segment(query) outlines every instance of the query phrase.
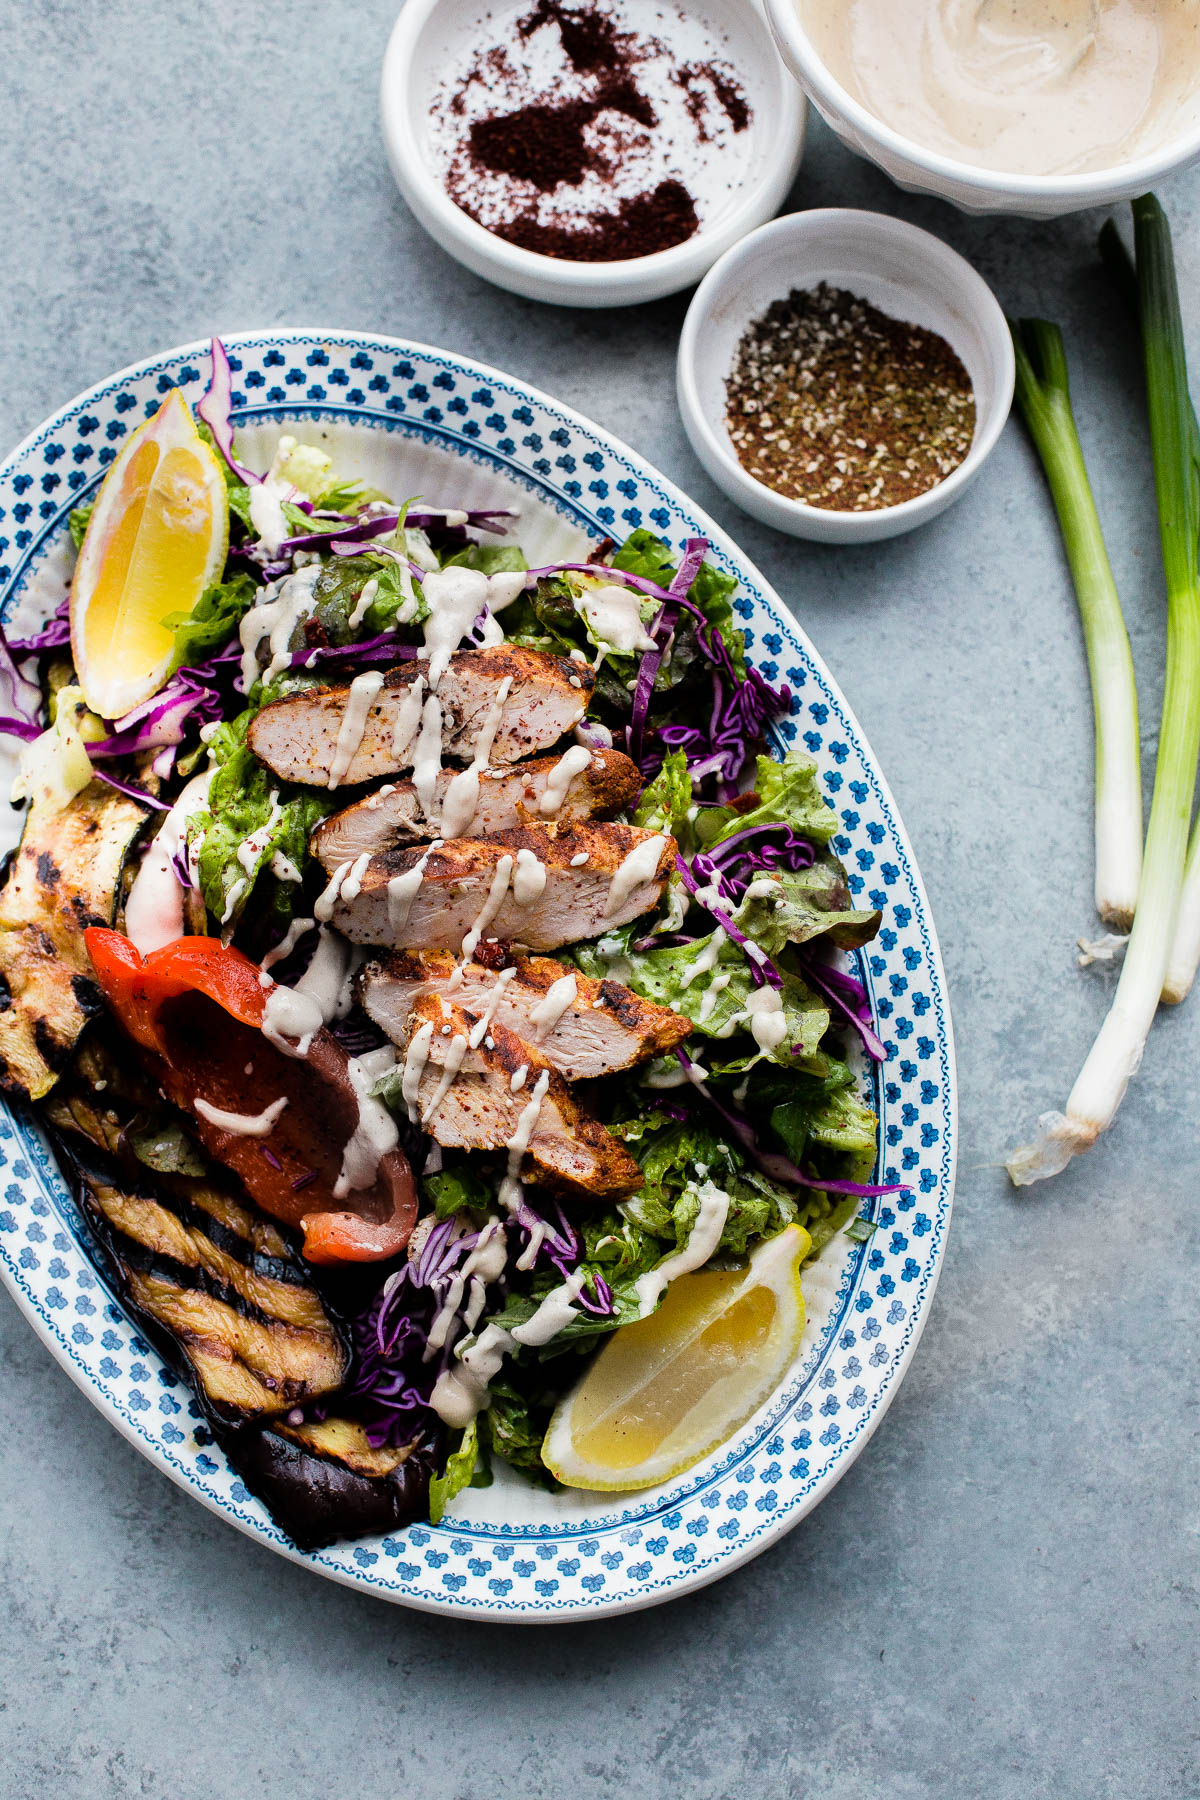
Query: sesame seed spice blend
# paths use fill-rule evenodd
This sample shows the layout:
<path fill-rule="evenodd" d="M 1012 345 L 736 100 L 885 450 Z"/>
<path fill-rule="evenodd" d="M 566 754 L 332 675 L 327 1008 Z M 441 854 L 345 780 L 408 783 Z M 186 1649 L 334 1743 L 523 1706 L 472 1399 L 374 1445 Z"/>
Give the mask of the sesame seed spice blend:
<path fill-rule="evenodd" d="M 821 283 L 815 290 L 796 290 L 774 303 L 743 333 L 726 386 L 726 423 L 739 461 L 749 474 L 778 493 L 813 506 L 846 511 L 878 510 L 910 500 L 938 485 L 966 458 L 974 438 L 976 408 L 968 372 L 949 344 L 935 332 L 892 318 L 853 294 Z"/>

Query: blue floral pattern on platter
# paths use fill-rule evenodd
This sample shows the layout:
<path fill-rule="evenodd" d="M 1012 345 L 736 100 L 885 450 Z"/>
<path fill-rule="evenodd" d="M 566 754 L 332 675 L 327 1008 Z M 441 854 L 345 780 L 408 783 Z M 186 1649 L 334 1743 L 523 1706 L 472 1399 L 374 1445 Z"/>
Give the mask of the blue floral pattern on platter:
<path fill-rule="evenodd" d="M 724 1574 L 777 1539 L 826 1494 L 865 1443 L 895 1392 L 927 1315 L 944 1251 L 953 1191 L 956 1127 L 953 1049 L 944 975 L 921 881 L 895 806 L 852 714 L 814 650 L 779 600 L 725 536 L 678 491 L 612 437 L 536 391 L 485 368 L 423 346 L 353 334 L 280 331 L 229 338 L 235 419 L 241 426 L 303 419 L 380 430 L 444 450 L 503 476 L 593 536 L 650 527 L 678 548 L 689 535 L 709 536 L 716 562 L 740 578 L 736 607 L 750 653 L 768 680 L 787 682 L 794 702 L 780 736 L 813 754 L 842 827 L 835 844 L 859 903 L 883 911 L 880 937 L 858 958 L 889 1058 L 875 1076 L 874 1104 L 880 1115 L 879 1180 L 912 1186 L 870 1204 L 877 1231 L 847 1257 L 825 1328 L 789 1381 L 734 1441 L 654 1495 L 601 1495 L 552 1522 L 496 1522 L 464 1516 L 306 1555 L 296 1552 L 214 1447 L 190 1392 L 139 1335 L 92 1267 L 85 1229 L 44 1138 L 25 1110 L 0 1104 L 0 1273 L 30 1322 L 77 1384 L 138 1449 L 198 1499 L 260 1541 L 325 1575 L 404 1605 L 485 1618 L 537 1621 L 609 1614 L 669 1598 Z M 92 493 L 125 438 L 175 384 L 197 399 L 207 378 L 207 346 L 192 345 L 137 365 L 82 396 L 36 432 L 0 467 L 0 618 L 11 612 L 64 535 L 68 512 Z"/>

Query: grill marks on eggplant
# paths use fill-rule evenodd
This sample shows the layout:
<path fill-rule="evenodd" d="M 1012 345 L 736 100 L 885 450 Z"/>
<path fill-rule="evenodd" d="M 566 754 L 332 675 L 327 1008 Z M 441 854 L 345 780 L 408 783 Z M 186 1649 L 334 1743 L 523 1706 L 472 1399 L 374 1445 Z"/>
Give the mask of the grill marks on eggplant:
<path fill-rule="evenodd" d="M 327 1324 L 323 1306 L 314 1291 L 298 1281 L 284 1281 L 262 1272 L 226 1245 L 238 1241 L 225 1231 L 226 1247 L 218 1243 L 198 1222 L 205 1217 L 198 1209 L 190 1208 L 191 1222 L 157 1200 L 108 1188 L 93 1194 L 111 1225 L 148 1252 L 155 1266 L 170 1266 L 172 1275 L 206 1291 L 243 1315 L 262 1323 L 278 1321 L 300 1330 L 323 1332 Z"/>
<path fill-rule="evenodd" d="M 345 1379 L 347 1355 L 315 1289 L 266 1277 L 213 1243 L 202 1231 L 188 1226 L 160 1200 L 105 1179 L 92 1169 L 80 1168 L 84 1205 L 106 1246 L 128 1300 L 138 1312 L 169 1333 L 192 1368 L 211 1407 L 221 1416 L 239 1418 L 281 1410 L 335 1391 Z"/>
<path fill-rule="evenodd" d="M 290 1410 L 317 1401 L 330 1406 L 347 1376 L 349 1356 L 310 1273 L 279 1228 L 216 1180 L 142 1168 L 130 1143 L 139 1119 L 177 1130 L 138 1066 L 118 1051 L 103 1024 L 77 1054 L 72 1070 L 46 1107 L 114 1290 L 147 1334 L 189 1378 L 223 1452 L 280 1526 L 303 1549 L 399 1527 L 427 1514 L 429 1481 L 438 1463 L 438 1442 L 372 1448 L 359 1420 L 339 1415 L 291 1423 Z"/>
<path fill-rule="evenodd" d="M 278 1524 L 302 1550 L 315 1550 L 341 1538 L 353 1538 L 395 1530 L 428 1514 L 429 1481 L 440 1461 L 437 1444 L 420 1441 L 396 1451 L 370 1453 L 362 1428 L 350 1420 L 333 1418 L 296 1429 L 280 1424 L 231 1432 L 217 1430 L 217 1437 L 235 1469 L 262 1500 Z M 384 1473 L 384 1459 L 396 1459 Z"/>
<path fill-rule="evenodd" d="M 157 1329 L 188 1366 L 212 1415 L 228 1422 L 274 1412 L 335 1391 L 344 1381 L 348 1365 L 347 1350 L 304 1266 L 281 1233 L 213 1178 L 154 1173 L 138 1165 L 125 1136 L 146 1096 L 139 1077 L 127 1078 L 101 1041 L 86 1051 L 87 1075 L 75 1073 L 46 1110 L 74 1171 L 81 1203 L 105 1254 L 116 1288 L 149 1330 Z M 106 1083 L 99 1096 L 93 1087 L 96 1080 Z"/>

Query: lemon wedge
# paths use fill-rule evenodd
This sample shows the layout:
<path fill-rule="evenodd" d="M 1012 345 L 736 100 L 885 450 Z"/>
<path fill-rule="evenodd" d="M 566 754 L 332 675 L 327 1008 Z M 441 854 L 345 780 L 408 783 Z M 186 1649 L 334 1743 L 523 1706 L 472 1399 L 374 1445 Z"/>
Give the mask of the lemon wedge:
<path fill-rule="evenodd" d="M 673 1281 L 656 1313 L 618 1329 L 553 1415 L 542 1449 L 543 1462 L 563 1484 L 587 1490 L 628 1490 L 656 1485 L 688 1468 L 733 1435 L 781 1382 L 799 1349 L 805 1316 L 798 1269 L 811 1244 L 807 1232 L 793 1225 L 755 1249 L 745 1270 L 686 1273 Z"/>
<path fill-rule="evenodd" d="M 175 388 L 155 413 L 135 432 L 109 470 L 99 491 L 72 580 L 70 611 L 71 643 L 77 675 L 88 707 L 104 719 L 115 720 L 155 694 L 171 672 L 175 632 L 163 622 L 172 614 L 189 613 L 205 590 L 221 578 L 228 547 L 228 512 L 224 477 L 216 456 L 198 433 L 189 408 Z"/>

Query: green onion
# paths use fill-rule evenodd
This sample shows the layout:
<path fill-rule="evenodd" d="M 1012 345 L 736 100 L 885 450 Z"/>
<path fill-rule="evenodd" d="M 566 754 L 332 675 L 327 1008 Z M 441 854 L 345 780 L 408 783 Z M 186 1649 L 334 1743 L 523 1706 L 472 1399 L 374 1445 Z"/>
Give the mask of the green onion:
<path fill-rule="evenodd" d="M 1177 1004 L 1187 998 L 1200 964 L 1200 821 L 1193 832 L 1181 897 L 1177 924 L 1161 995 L 1164 1003 Z"/>
<path fill-rule="evenodd" d="M 1071 1093 L 1065 1112 L 1042 1115 L 1037 1141 L 1013 1152 L 1006 1166 L 1018 1186 L 1058 1173 L 1078 1153 L 1089 1148 L 1113 1120 L 1129 1081 L 1138 1068 L 1163 988 L 1179 915 L 1200 744 L 1200 472 L 1169 226 L 1156 197 L 1148 194 L 1133 203 L 1139 308 L 1160 532 L 1168 604 L 1165 690 L 1154 785 L 1139 899 L 1125 961 L 1112 1006 Z"/>
<path fill-rule="evenodd" d="M 1188 996 L 1200 963 L 1200 822 L 1199 818 L 1193 829 L 1175 934 L 1169 958 L 1161 999 L 1166 1004 L 1178 1004 Z M 1137 277 L 1132 260 L 1114 222 L 1111 218 L 1102 228 L 1099 239 L 1101 254 L 1111 273 L 1128 300 L 1135 316 L 1138 309 Z M 1200 463 L 1200 424 L 1191 405 L 1190 422 L 1196 460 Z"/>
<path fill-rule="evenodd" d="M 1095 724 L 1095 905 L 1101 919 L 1123 931 L 1130 929 L 1137 901 L 1142 859 L 1142 802 L 1136 685 L 1129 640 L 1071 407 L 1067 364 L 1062 335 L 1056 324 L 1036 319 L 1010 323 L 1016 358 L 1016 400 L 1042 463 L 1058 515 L 1078 602 L 1090 672 Z"/>

